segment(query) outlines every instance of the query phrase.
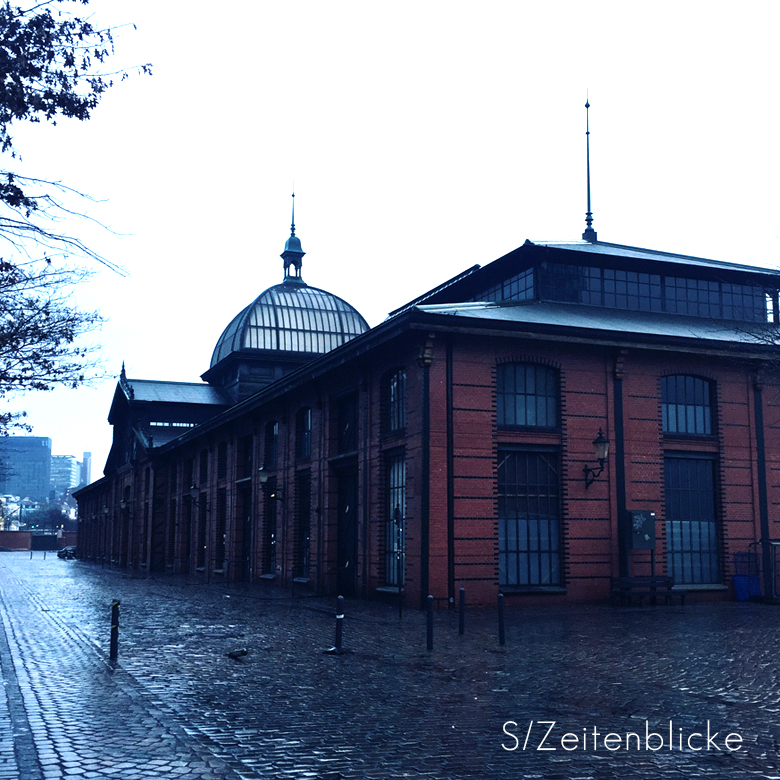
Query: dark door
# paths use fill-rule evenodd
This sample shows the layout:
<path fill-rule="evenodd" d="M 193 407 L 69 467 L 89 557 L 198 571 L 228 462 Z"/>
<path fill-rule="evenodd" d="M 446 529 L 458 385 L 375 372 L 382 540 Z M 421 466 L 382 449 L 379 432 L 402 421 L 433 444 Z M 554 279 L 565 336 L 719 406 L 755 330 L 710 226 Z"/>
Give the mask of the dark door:
<path fill-rule="evenodd" d="M 241 558 L 236 576 L 241 581 L 247 582 L 251 580 L 252 564 L 252 555 L 251 492 L 250 488 L 244 486 L 239 489 L 237 496 L 236 525 L 240 533 L 240 554 Z"/>
<path fill-rule="evenodd" d="M 356 471 L 352 470 L 340 471 L 338 478 L 337 578 L 337 595 L 355 596 L 357 582 L 357 552 L 358 546 L 357 519 L 358 480 Z"/>

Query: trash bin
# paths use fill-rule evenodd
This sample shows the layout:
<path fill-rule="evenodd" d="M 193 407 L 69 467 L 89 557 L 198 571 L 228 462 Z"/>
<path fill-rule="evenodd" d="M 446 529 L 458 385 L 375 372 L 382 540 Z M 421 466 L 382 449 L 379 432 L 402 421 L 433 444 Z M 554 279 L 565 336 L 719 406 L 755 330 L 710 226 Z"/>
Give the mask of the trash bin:
<path fill-rule="evenodd" d="M 761 589 L 759 571 L 759 559 L 758 554 L 750 552 L 738 552 L 733 554 L 734 566 L 734 573 L 733 580 L 737 601 L 747 601 L 754 597 L 761 598 Z"/>

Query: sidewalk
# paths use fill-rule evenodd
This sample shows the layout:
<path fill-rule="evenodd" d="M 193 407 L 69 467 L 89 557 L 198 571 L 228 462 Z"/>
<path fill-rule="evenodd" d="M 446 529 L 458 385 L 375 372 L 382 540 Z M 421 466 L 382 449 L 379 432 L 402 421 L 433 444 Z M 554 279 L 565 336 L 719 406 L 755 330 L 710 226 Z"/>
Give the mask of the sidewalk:
<path fill-rule="evenodd" d="M 736 603 L 624 609 L 597 606 L 529 610 L 507 605 L 507 645 L 499 646 L 495 610 L 468 610 L 465 636 L 459 636 L 457 611 L 435 613 L 434 651 L 426 651 L 425 613 L 406 609 L 401 621 L 394 606 L 347 600 L 343 656 L 323 653 L 335 643 L 335 599 L 291 597 L 284 590 L 194 584 L 179 578 L 142 579 L 82 563 L 3 552 L 0 556 L 0 596 L 7 646 L 0 645 L 6 697 L 0 697 L 0 726 L 11 720 L 17 737 L 14 761 L 40 771 L 19 777 L 151 778 L 156 777 L 377 779 L 556 778 L 779 778 L 780 698 L 777 653 L 780 636 L 780 609 L 757 604 Z M 107 661 L 111 599 L 122 600 L 118 667 L 112 671 Z M 13 777 L 8 743 L 0 738 L 0 779 Z M 647 734 L 660 733 L 665 747 L 654 751 L 625 738 L 633 732 L 644 746 Z M 622 738 L 620 749 L 609 751 L 603 741 L 609 732 Z M 741 735 L 740 750 L 727 750 L 723 739 L 729 734 Z M 560 740 L 569 732 L 579 740 L 575 749 L 565 750 Z M 13 701 L 13 678 L 21 691 L 23 707 Z M 707 720 L 715 737 L 707 750 Z M 234 660 L 226 654 L 245 649 L 247 654 Z M 673 750 L 667 745 L 672 720 Z M 31 737 L 22 735 L 27 718 Z"/>

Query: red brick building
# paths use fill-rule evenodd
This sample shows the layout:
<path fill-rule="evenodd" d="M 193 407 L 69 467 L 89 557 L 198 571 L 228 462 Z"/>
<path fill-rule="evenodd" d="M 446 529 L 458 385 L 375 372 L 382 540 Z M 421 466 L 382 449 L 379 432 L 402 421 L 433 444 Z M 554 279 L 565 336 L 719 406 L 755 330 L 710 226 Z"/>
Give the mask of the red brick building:
<path fill-rule="evenodd" d="M 527 243 L 485 267 L 475 266 L 401 308 L 372 330 L 346 302 L 304 284 L 300 275 L 303 253 L 294 231 L 285 248 L 285 279 L 241 312 L 225 331 L 202 383 L 169 383 L 120 377 L 110 415 L 115 435 L 104 478 L 78 492 L 81 557 L 231 581 L 297 583 L 323 592 L 372 598 L 404 590 L 407 605 L 419 605 L 429 593 L 444 604 L 465 587 L 469 601 L 492 602 L 499 591 L 538 603 L 609 599 L 611 577 L 656 572 L 691 591 L 728 596 L 734 552 L 761 551 L 760 540 L 780 539 L 780 400 L 773 374 L 780 274 L 763 269 L 599 242 L 591 229 L 582 241 Z M 610 442 L 608 456 L 597 461 L 595 440 Z M 764 562 L 768 572 L 773 548 L 766 543 Z"/>

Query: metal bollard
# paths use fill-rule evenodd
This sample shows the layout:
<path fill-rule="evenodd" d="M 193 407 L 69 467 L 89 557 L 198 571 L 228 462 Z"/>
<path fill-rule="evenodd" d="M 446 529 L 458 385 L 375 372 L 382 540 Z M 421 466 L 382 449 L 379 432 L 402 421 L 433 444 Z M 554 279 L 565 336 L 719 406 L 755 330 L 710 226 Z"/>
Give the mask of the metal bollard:
<path fill-rule="evenodd" d="M 110 661 L 115 662 L 118 656 L 119 615 L 120 605 L 120 600 L 112 600 L 111 623 L 110 646 L 110 652 L 109 657 Z"/>
<path fill-rule="evenodd" d="M 428 594 L 427 601 L 427 651 L 433 651 L 433 596 Z"/>
<path fill-rule="evenodd" d="M 30 560 L 34 559 L 33 558 L 33 551 L 31 548 L 30 553 Z"/>
<path fill-rule="evenodd" d="M 504 602 L 504 594 L 499 592 L 498 599 L 498 611 L 499 633 L 499 645 L 505 645 L 505 625 Z"/>
<path fill-rule="evenodd" d="M 465 588 L 461 588 L 459 592 L 459 635 L 463 635 L 465 632 Z"/>
<path fill-rule="evenodd" d="M 48 551 L 44 550 L 44 562 L 46 559 L 46 552 Z"/>
<path fill-rule="evenodd" d="M 338 596 L 337 601 L 336 627 L 335 650 L 337 654 L 342 654 L 343 636 L 344 603 L 344 596 Z"/>

